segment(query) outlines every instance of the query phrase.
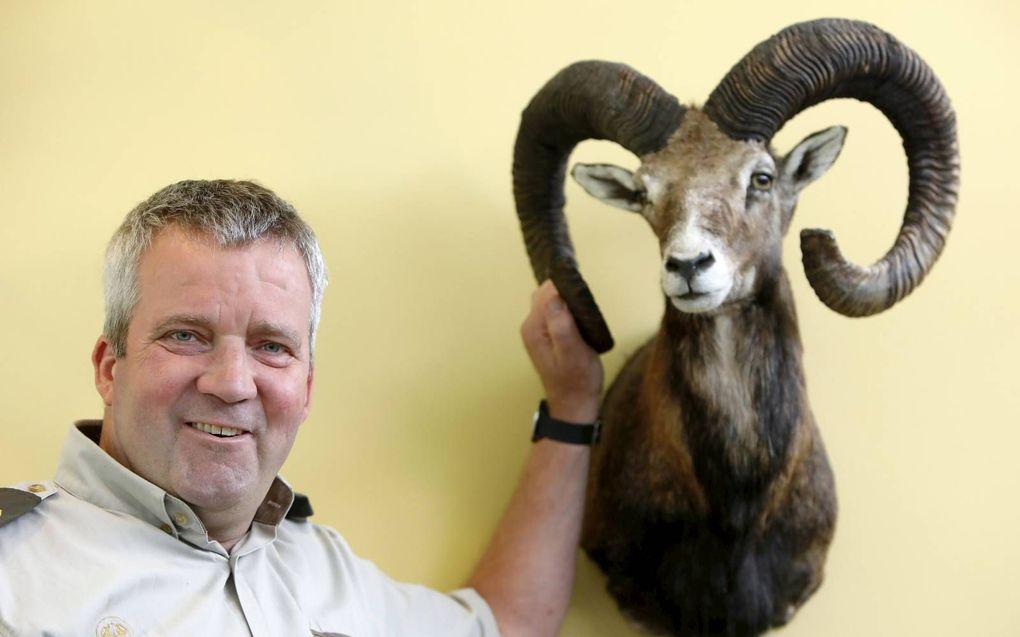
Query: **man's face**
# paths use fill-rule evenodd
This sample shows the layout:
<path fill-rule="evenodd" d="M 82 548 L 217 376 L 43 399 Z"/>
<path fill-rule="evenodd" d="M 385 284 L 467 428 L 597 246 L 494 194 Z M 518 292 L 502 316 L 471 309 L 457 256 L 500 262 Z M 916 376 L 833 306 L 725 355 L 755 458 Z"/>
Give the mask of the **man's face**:
<path fill-rule="evenodd" d="M 141 259 L 137 276 L 139 298 L 129 325 L 125 356 L 115 359 L 111 345 L 101 336 L 93 356 L 98 389 L 106 404 L 101 446 L 122 465 L 197 507 L 213 510 L 257 507 L 284 461 L 309 408 L 312 379 L 309 337 L 311 292 L 305 265 L 295 247 L 270 240 L 239 248 L 222 248 L 206 237 L 191 237 L 173 226 L 159 233 Z"/>

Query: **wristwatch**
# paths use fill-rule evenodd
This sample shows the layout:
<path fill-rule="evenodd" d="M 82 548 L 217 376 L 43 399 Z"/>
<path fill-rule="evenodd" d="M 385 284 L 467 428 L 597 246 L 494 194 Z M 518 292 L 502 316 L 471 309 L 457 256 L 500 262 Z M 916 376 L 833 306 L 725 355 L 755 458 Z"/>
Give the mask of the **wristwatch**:
<path fill-rule="evenodd" d="M 549 415 L 547 402 L 542 400 L 534 415 L 533 424 L 532 441 L 534 442 L 544 438 L 570 444 L 589 445 L 597 442 L 601 423 L 597 420 L 592 424 L 580 424 L 557 420 Z"/>

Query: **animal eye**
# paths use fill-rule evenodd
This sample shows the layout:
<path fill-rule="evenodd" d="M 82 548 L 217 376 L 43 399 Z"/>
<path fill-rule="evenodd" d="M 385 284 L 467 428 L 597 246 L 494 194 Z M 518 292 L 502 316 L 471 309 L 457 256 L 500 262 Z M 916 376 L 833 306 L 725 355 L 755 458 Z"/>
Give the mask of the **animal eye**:
<path fill-rule="evenodd" d="M 751 177 L 751 185 L 753 189 L 760 191 L 768 191 L 771 187 L 773 182 L 773 178 L 770 174 L 763 172 L 754 172 Z"/>

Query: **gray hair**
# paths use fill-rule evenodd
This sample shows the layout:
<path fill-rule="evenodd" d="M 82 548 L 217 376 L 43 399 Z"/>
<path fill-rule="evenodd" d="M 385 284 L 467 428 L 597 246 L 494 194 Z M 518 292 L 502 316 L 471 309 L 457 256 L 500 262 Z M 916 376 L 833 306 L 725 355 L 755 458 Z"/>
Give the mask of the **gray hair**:
<path fill-rule="evenodd" d="M 221 247 L 246 246 L 268 238 L 291 244 L 300 252 L 306 266 L 312 293 L 309 333 L 310 350 L 313 350 L 323 294 L 327 281 L 323 257 L 313 231 L 298 215 L 293 206 L 268 189 L 249 181 L 215 180 L 190 180 L 176 183 L 163 188 L 135 207 L 126 217 L 111 239 L 106 254 L 104 280 L 105 286 L 105 310 L 104 335 L 110 342 L 117 357 L 122 357 L 126 352 L 128 326 L 139 298 L 137 271 L 140 260 L 156 235 L 165 228 L 172 226 L 211 235 Z"/>

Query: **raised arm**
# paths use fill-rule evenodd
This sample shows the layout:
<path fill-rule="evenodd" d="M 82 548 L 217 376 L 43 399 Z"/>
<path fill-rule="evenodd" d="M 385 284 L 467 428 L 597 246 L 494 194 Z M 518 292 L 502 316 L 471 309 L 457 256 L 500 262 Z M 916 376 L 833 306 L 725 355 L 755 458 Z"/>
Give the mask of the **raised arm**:
<path fill-rule="evenodd" d="M 535 637 L 556 635 L 562 623 L 572 592 L 576 555 L 583 513 L 590 447 L 542 439 L 534 444 L 507 510 L 471 579 L 471 585 L 489 602 L 504 637 Z M 544 388 L 550 416 L 558 420 L 576 423 L 593 423 L 597 419 L 603 382 L 603 370 L 597 354 L 581 339 L 575 324 L 552 283 L 546 281 L 533 294 L 531 311 L 521 327 L 522 339 Z"/>

